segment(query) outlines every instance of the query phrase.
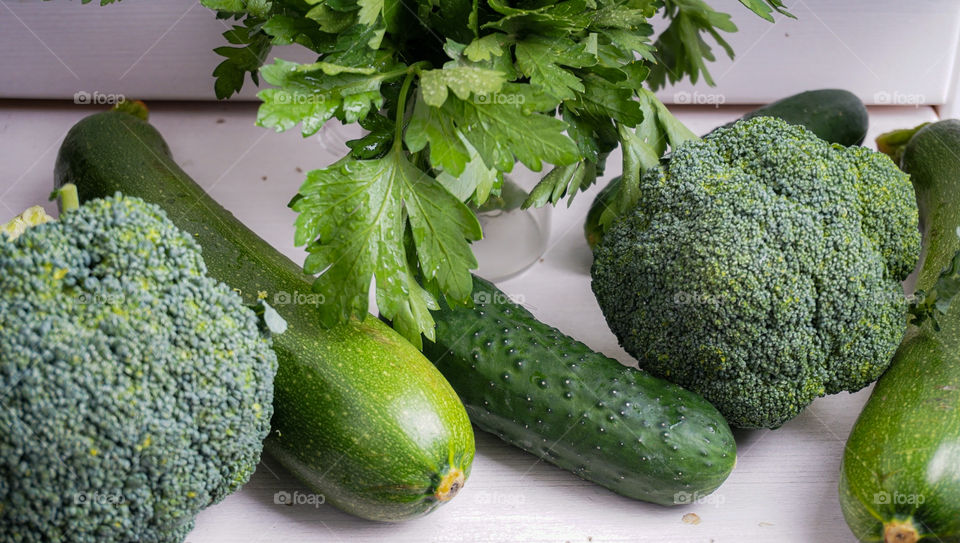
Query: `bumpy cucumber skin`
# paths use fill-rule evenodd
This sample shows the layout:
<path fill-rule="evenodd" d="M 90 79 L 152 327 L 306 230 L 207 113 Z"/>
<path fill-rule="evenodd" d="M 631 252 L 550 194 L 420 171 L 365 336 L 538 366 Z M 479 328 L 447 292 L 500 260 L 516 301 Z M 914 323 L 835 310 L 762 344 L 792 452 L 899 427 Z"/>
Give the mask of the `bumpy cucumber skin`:
<path fill-rule="evenodd" d="M 490 283 L 474 277 L 474 308 L 444 306 L 437 314 L 437 342 L 425 345 L 425 352 L 458 391 L 475 426 L 579 476 L 627 497 L 667 505 L 687 502 L 716 490 L 732 471 L 736 457 L 736 444 L 726 421 L 716 409 L 700 396 L 590 350 L 587 346 L 542 323 Z"/>
<path fill-rule="evenodd" d="M 287 331 L 273 339 L 280 367 L 276 378 L 272 431 L 264 446 L 269 453 L 333 505 L 349 513 L 373 520 L 397 521 L 423 515 L 442 503 L 435 494 L 442 478 L 458 469 L 468 476 L 474 453 L 474 437 L 467 414 L 452 388 L 429 361 L 391 329 L 373 317 L 327 330 L 321 327 L 316 304 L 272 304 L 290 325 Z M 72 181 L 83 200 L 119 192 L 161 205 L 175 225 L 197 236 L 210 275 L 240 290 L 249 303 L 255 302 L 258 292 L 266 292 L 268 303 L 274 303 L 277 295 L 290 297 L 311 292 L 310 282 L 298 266 L 260 238 L 211 198 L 175 163 L 163 138 L 151 125 L 125 112 L 104 112 L 82 119 L 67 135 L 56 160 L 56 186 Z"/>
<path fill-rule="evenodd" d="M 840 501 L 845 518 L 855 536 L 864 541 L 910 541 L 910 537 L 898 540 L 885 532 L 897 523 L 905 524 L 921 539 L 933 541 L 960 541 L 960 303 L 954 302 L 946 315 L 939 320 L 941 331 L 936 333 L 929 324 L 920 328 L 911 325 L 888 370 L 878 381 L 848 440 L 843 459 L 840 484 Z M 911 176 L 917 195 L 924 246 L 917 287 L 928 291 L 960 245 L 955 232 L 960 223 L 960 121 L 951 120 L 933 124 L 916 133 L 904 152 L 903 167 Z"/>

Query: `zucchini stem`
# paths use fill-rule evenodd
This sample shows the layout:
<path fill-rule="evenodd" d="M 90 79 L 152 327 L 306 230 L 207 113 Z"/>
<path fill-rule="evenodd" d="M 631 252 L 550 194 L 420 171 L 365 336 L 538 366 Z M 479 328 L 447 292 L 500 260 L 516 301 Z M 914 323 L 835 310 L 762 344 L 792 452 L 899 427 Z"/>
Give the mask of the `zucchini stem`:
<path fill-rule="evenodd" d="M 451 468 L 444 476 L 441 480 L 434 495 L 439 501 L 444 502 L 448 501 L 454 497 L 464 485 L 465 481 L 465 476 L 463 471 L 459 468 Z"/>
<path fill-rule="evenodd" d="M 919 535 L 911 520 L 892 520 L 884 524 L 884 543 L 916 543 L 919 539 Z"/>

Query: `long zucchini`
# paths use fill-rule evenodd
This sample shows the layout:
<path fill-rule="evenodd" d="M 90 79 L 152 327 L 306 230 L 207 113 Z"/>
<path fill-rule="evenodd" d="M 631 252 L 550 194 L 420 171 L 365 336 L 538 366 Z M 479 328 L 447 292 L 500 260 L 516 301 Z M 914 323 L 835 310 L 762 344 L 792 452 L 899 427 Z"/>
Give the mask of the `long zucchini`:
<path fill-rule="evenodd" d="M 311 285 L 301 268 L 265 242 L 216 202 L 177 165 L 161 135 L 147 122 L 119 110 L 87 116 L 68 132 L 56 160 L 55 184 L 75 183 L 82 199 L 97 198 L 119 192 L 161 205 L 175 225 L 197 236 L 210 275 L 241 291 L 251 303 L 264 294 L 290 326 L 274 343 L 279 361 L 271 433 L 265 444 L 266 450 L 330 503 L 348 512 L 368 519 L 397 521 L 425 514 L 454 496 L 467 478 L 474 454 L 473 432 L 463 406 L 446 380 L 418 350 L 374 317 L 325 330 L 321 325 L 316 303 L 323 303 L 311 294 Z"/>
<path fill-rule="evenodd" d="M 853 429 L 844 452 L 840 486 L 840 499 L 844 515 L 853 533 L 862 541 L 884 541 L 888 543 L 912 543 L 920 539 L 932 541 L 960 541 L 960 304 L 954 302 L 943 316 L 938 318 L 939 332 L 930 323 L 910 326 L 887 372 L 880 378 Z M 960 121 L 952 120 L 931 124 L 915 134 L 904 149 L 901 166 L 911 175 L 917 196 L 924 247 L 917 288 L 930 292 L 945 267 L 957 272 L 951 265 L 960 244 L 956 229 L 960 226 Z"/>

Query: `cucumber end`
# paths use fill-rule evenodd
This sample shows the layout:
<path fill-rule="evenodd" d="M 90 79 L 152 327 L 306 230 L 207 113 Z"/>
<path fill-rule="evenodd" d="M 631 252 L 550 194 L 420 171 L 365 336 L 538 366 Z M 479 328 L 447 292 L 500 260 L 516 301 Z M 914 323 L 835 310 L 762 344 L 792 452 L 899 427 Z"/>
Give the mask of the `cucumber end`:
<path fill-rule="evenodd" d="M 451 500 L 458 493 L 465 483 L 465 473 L 459 468 L 451 468 L 444 476 L 441 480 L 434 494 L 437 500 L 444 502 Z"/>
<path fill-rule="evenodd" d="M 884 523 L 884 543 L 916 543 L 919 539 L 919 535 L 912 522 L 909 520 L 892 520 Z"/>

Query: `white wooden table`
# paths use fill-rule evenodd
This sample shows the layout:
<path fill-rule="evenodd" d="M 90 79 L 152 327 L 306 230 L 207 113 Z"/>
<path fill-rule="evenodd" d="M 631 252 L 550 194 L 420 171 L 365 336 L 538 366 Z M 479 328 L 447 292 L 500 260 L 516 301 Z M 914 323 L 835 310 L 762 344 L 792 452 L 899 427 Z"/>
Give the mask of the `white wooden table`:
<path fill-rule="evenodd" d="M 840 513 L 836 489 L 844 441 L 869 391 L 823 398 L 777 431 L 737 431 L 738 465 L 726 483 L 703 504 L 667 508 L 626 499 L 547 464 L 487 434 L 477 431 L 477 454 L 468 483 L 457 498 L 425 518 L 395 525 L 361 521 L 327 506 L 274 504 L 275 492 L 307 491 L 267 457 L 246 487 L 200 515 L 189 543 L 264 542 L 541 542 L 560 543 L 660 541 L 671 542 L 845 542 L 853 540 Z M 302 140 L 296 132 L 278 134 L 253 126 L 254 104 L 151 104 L 152 121 L 165 136 L 181 165 L 224 205 L 259 234 L 299 263 L 305 252 L 292 246 L 292 213 L 286 206 L 308 169 L 324 166 L 346 150 L 342 143 L 356 133 L 333 125 L 311 140 Z M 609 332 L 589 287 L 590 252 L 582 237 L 582 221 L 599 184 L 568 207 L 562 205 L 554 211 L 549 249 L 542 260 L 520 276 L 499 284 L 508 293 L 522 295 L 535 316 L 626 364 L 632 362 Z M 70 103 L 0 101 L 0 222 L 32 204 L 45 202 L 51 189 L 53 164 L 60 141 L 72 124 L 95 109 Z M 933 108 L 874 108 L 869 142 L 880 132 L 936 119 Z M 699 134 L 742 114 L 743 108 L 674 108 L 681 120 Z M 619 173 L 619 155 L 610 158 L 609 175 Z M 701 520 L 698 524 L 682 520 L 691 512 Z"/>

